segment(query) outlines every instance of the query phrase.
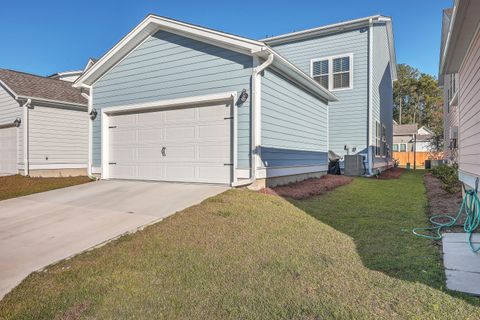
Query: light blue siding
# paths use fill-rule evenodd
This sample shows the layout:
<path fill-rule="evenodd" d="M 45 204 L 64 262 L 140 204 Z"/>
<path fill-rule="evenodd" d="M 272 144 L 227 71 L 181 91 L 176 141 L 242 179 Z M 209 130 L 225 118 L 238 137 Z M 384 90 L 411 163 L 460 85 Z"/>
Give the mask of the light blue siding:
<path fill-rule="evenodd" d="M 380 24 L 375 24 L 373 28 L 372 84 L 372 110 L 373 130 L 377 121 L 386 127 L 387 142 L 391 149 L 393 141 L 393 91 L 388 40 L 386 25 L 384 23 Z M 374 161 L 377 166 L 380 163 L 386 163 L 387 158 L 381 158 L 377 157 Z M 372 136 L 375 137 L 375 131 Z"/>
<path fill-rule="evenodd" d="M 274 49 L 305 72 L 310 75 L 311 60 L 320 58 L 353 53 L 353 89 L 332 91 L 340 101 L 329 103 L 329 149 L 341 155 L 345 154 L 344 145 L 356 146 L 358 151 L 366 149 L 367 143 L 368 109 L 368 27 L 357 30 L 350 31 L 276 45 Z"/>
<path fill-rule="evenodd" d="M 201 95 L 234 91 L 240 92 L 243 88 L 251 92 L 252 57 L 198 41 L 160 30 L 131 52 L 118 64 L 106 73 L 93 87 L 93 107 L 100 111 L 101 108 Z M 250 99 L 238 107 L 238 168 L 249 168 L 250 132 Z M 101 117 L 97 117 L 93 124 L 93 134 L 92 149 L 94 166 L 101 166 Z"/>
<path fill-rule="evenodd" d="M 328 120 L 328 110 L 325 104 L 271 69 L 266 69 L 262 78 L 261 121 L 261 156 L 264 167 L 283 167 L 317 165 L 326 165 L 327 161 L 328 144 L 327 140 Z"/>

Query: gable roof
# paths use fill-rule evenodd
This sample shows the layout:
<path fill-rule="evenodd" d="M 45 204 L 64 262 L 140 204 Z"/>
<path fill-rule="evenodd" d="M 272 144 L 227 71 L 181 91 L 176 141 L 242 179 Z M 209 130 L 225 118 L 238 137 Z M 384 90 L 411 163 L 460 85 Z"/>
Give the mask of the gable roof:
<path fill-rule="evenodd" d="M 316 95 L 327 101 L 336 101 L 337 99 L 331 92 L 324 88 L 309 76 L 262 42 L 218 31 L 155 15 L 150 14 L 138 25 L 94 64 L 81 76 L 74 82 L 74 87 L 86 87 L 90 86 L 94 83 L 106 72 L 120 61 L 124 57 L 140 44 L 149 36 L 161 30 L 166 31 L 241 53 L 267 59 L 270 55 L 274 55 L 273 65 L 280 71 L 286 74 L 292 80 Z"/>
<path fill-rule="evenodd" d="M 417 133 L 417 128 L 418 130 L 417 124 L 407 124 L 403 125 L 393 125 L 393 135 L 412 135 Z"/>
<path fill-rule="evenodd" d="M 72 87 L 71 83 L 64 81 L 30 74 L 6 69 L 0 69 L 0 84 L 13 95 L 15 99 L 29 99 L 57 103 L 63 103 L 83 106 L 87 106 L 87 99 L 81 95 L 81 90 Z"/>
<path fill-rule="evenodd" d="M 289 42 L 307 39 L 320 36 L 325 36 L 330 34 L 352 30 L 370 26 L 370 23 L 381 22 L 386 24 L 390 59 L 392 66 L 391 70 L 392 74 L 392 80 L 397 80 L 396 59 L 392 21 L 391 17 L 379 15 L 376 15 L 350 20 L 328 25 L 313 28 L 289 33 L 281 35 L 265 38 L 260 40 L 271 46 L 273 46 Z"/>

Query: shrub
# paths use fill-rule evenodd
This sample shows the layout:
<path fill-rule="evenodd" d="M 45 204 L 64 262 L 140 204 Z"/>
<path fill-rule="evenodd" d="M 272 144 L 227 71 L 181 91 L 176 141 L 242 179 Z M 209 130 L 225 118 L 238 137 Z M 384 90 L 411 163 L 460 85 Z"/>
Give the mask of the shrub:
<path fill-rule="evenodd" d="M 458 191 L 459 184 L 458 183 L 458 169 L 456 165 L 450 166 L 446 165 L 443 165 L 432 168 L 430 171 L 433 175 L 442 181 L 444 189 L 448 192 L 451 193 Z"/>

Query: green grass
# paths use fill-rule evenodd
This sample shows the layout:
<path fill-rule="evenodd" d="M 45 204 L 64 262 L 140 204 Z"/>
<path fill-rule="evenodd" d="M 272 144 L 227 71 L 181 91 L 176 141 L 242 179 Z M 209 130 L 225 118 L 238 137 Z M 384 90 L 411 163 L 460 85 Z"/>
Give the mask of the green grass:
<path fill-rule="evenodd" d="M 421 174 L 405 174 L 401 179 L 384 181 L 359 179 L 326 195 L 307 201 L 291 203 L 278 197 L 245 190 L 231 190 L 188 209 L 132 235 L 126 236 L 107 245 L 54 265 L 42 272 L 32 274 L 0 302 L 0 319 L 149 319 L 154 318 L 217 319 L 446 319 L 478 318 L 480 308 L 462 298 L 443 291 L 443 277 L 437 248 L 428 240 L 413 237 L 410 232 L 411 227 L 427 223 L 424 208 L 426 204 Z"/>
<path fill-rule="evenodd" d="M 27 177 L 20 175 L 14 175 L 12 176 L 6 176 L 0 177 L 0 201 L 8 199 L 27 195 L 35 193 L 47 191 L 90 182 L 90 178 L 86 176 L 70 177 L 46 178 Z"/>

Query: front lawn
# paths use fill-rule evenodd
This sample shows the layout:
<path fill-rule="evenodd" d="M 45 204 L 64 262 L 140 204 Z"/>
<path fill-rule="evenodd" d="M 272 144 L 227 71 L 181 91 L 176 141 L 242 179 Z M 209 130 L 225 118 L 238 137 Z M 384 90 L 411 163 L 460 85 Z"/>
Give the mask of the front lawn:
<path fill-rule="evenodd" d="M 127 236 L 102 247 L 57 264 L 44 271 L 32 274 L 0 302 L 0 319 L 130 319 L 174 318 L 197 319 L 292 319 L 406 319 L 475 318 L 480 312 L 475 300 L 468 301 L 443 291 L 443 278 L 438 251 L 430 241 L 413 237 L 410 228 L 427 223 L 424 209 L 426 202 L 421 174 L 406 173 L 398 180 L 359 179 L 328 194 L 306 201 L 290 202 L 279 197 L 245 190 L 230 190 L 190 208 L 132 235 Z"/>
<path fill-rule="evenodd" d="M 35 193 L 42 192 L 65 187 L 86 183 L 91 181 L 91 179 L 85 176 L 73 177 L 47 178 L 33 178 L 20 175 L 15 175 L 11 176 L 0 176 L 0 201 L 11 198 L 23 196 Z"/>

